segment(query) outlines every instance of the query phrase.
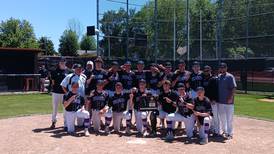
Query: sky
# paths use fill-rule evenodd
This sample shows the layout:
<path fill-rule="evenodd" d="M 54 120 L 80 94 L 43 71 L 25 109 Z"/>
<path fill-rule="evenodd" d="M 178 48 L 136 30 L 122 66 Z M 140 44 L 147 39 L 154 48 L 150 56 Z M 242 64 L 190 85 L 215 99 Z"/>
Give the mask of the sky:
<path fill-rule="evenodd" d="M 50 38 L 53 42 L 56 50 L 58 51 L 59 39 L 63 32 L 68 26 L 68 22 L 73 19 L 78 20 L 83 27 L 84 32 L 87 29 L 84 27 L 91 25 L 96 25 L 96 0 L 0 0 L 1 7 L 0 12 L 0 21 L 4 21 L 12 17 L 18 19 L 25 19 L 29 21 L 32 25 L 37 38 L 44 36 Z M 114 3 L 107 0 L 100 0 L 100 15 L 105 11 L 112 9 L 117 9 L 121 7 L 126 7 L 126 4 Z M 129 0 L 130 3 L 139 4 L 144 4 L 147 0 Z M 141 6 L 130 6 L 130 8 L 134 7 L 138 10 Z M 118 1 L 126 1 L 124 0 L 115 0 Z"/>

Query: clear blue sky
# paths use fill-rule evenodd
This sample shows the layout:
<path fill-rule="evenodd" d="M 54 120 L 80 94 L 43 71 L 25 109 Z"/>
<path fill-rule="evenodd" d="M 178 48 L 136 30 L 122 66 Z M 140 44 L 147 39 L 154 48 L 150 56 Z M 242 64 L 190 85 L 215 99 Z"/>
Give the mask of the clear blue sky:
<path fill-rule="evenodd" d="M 35 33 L 37 38 L 44 36 L 49 37 L 54 42 L 55 48 L 57 51 L 59 43 L 59 39 L 63 32 L 67 28 L 69 19 L 78 19 L 83 26 L 85 32 L 85 27 L 89 25 L 96 25 L 96 0 L 0 0 L 1 7 L 0 12 L 0 21 L 6 20 L 11 17 L 19 19 L 26 19 L 31 23 L 34 28 Z M 122 7 L 126 5 L 109 2 L 105 0 L 100 0 L 100 13 L 110 9 L 116 9 Z M 144 2 L 149 0 L 129 0 L 131 3 L 144 4 Z M 137 5 L 136 10 L 140 9 Z M 118 0 L 121 1 L 126 1 L 124 0 Z"/>

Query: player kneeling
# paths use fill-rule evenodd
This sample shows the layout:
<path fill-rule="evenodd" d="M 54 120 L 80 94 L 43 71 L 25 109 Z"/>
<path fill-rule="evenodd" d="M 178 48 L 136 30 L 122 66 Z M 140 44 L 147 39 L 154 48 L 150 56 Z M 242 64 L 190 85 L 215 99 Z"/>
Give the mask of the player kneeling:
<path fill-rule="evenodd" d="M 77 82 L 73 82 L 71 85 L 71 91 L 67 93 L 64 97 L 64 105 L 63 103 L 65 110 L 65 119 L 67 123 L 67 132 L 72 135 L 76 134 L 75 133 L 75 122 L 76 118 L 79 118 L 84 119 L 85 135 L 85 136 L 89 136 L 89 132 L 88 130 L 90 122 L 89 123 L 90 118 L 89 120 L 90 115 L 88 111 L 86 111 L 84 106 L 85 102 L 84 97 L 81 96 L 77 94 L 78 92 L 79 85 Z M 79 123 L 78 124 L 79 126 Z"/>
<path fill-rule="evenodd" d="M 201 139 L 200 144 L 203 145 L 208 143 L 208 136 L 210 127 L 211 119 L 212 121 L 211 112 L 212 111 L 210 102 L 208 98 L 206 97 L 205 96 L 205 91 L 203 87 L 198 87 L 197 90 L 197 96 L 194 100 L 194 106 L 193 110 L 195 117 L 196 115 L 197 124 L 199 129 L 199 133 L 200 139 Z"/>
<path fill-rule="evenodd" d="M 109 107 L 113 108 L 112 109 L 113 115 L 113 121 L 114 131 L 116 132 L 120 132 L 120 130 L 122 119 L 126 119 L 126 133 L 128 134 L 132 133 L 130 132 L 131 122 L 131 116 L 129 112 L 125 110 L 127 110 L 127 103 L 129 99 L 129 94 L 127 93 L 123 93 L 123 87 L 121 82 L 117 82 L 115 85 L 115 89 L 114 96 L 110 98 L 109 103 Z"/>
<path fill-rule="evenodd" d="M 173 140 L 174 136 L 174 126 L 176 121 L 180 122 L 184 122 L 186 132 L 188 139 L 191 139 L 193 136 L 193 130 L 195 121 L 195 117 L 193 114 L 192 110 L 194 106 L 191 98 L 186 92 L 186 91 L 185 87 L 183 83 L 179 83 L 177 87 L 178 87 L 178 94 L 179 96 L 176 102 L 177 110 L 175 113 L 172 113 L 167 116 L 167 127 L 168 131 L 167 133 L 166 140 Z"/>
<path fill-rule="evenodd" d="M 108 106 L 107 105 L 109 98 L 107 92 L 103 90 L 104 84 L 105 83 L 101 80 L 99 80 L 97 81 L 96 90 L 92 91 L 88 99 L 92 113 L 92 121 L 94 129 L 95 132 L 98 133 L 100 132 L 101 126 L 101 117 L 105 117 L 105 132 L 108 133 L 109 133 L 109 126 L 111 122 L 111 118 L 112 116 L 111 111 L 110 111 Z"/>

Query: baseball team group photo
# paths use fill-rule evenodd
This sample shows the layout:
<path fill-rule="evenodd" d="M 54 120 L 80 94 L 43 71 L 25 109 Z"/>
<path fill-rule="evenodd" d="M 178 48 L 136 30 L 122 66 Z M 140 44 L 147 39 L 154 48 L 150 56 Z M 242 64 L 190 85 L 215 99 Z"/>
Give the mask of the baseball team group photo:
<path fill-rule="evenodd" d="M 50 0 L 41 2 L 33 0 L 27 2 L 13 0 L 1 2 L 4 7 L 0 11 L 0 154 L 43 153 L 131 153 L 135 154 L 140 153 L 234 153 L 238 154 L 253 153 L 274 154 L 274 32 L 272 28 L 274 24 L 274 2 L 270 0 L 107 0 L 58 1 Z"/>

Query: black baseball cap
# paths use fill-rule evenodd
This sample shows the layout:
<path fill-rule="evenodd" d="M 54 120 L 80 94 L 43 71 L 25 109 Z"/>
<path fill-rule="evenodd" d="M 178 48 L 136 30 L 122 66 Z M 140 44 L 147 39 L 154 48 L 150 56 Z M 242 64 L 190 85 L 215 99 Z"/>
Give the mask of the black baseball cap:
<path fill-rule="evenodd" d="M 227 64 L 223 62 L 221 64 L 220 62 L 219 68 L 227 68 Z"/>
<path fill-rule="evenodd" d="M 117 61 L 113 61 L 112 64 L 112 66 L 118 66 L 119 65 Z"/>
<path fill-rule="evenodd" d="M 166 62 L 165 65 L 165 67 L 172 67 L 172 64 L 170 62 Z"/>
<path fill-rule="evenodd" d="M 142 79 L 141 80 L 140 78 L 139 83 L 146 83 L 146 80 Z"/>
<path fill-rule="evenodd" d="M 165 84 L 171 85 L 171 82 L 168 80 L 166 80 L 162 83 Z"/>
<path fill-rule="evenodd" d="M 177 89 L 181 88 L 185 88 L 185 85 L 182 83 L 178 83 L 177 88 Z"/>
<path fill-rule="evenodd" d="M 73 69 L 82 68 L 82 65 L 80 64 L 74 64 L 73 67 Z"/>
<path fill-rule="evenodd" d="M 103 58 L 102 60 L 101 56 L 98 56 L 95 60 L 95 62 L 99 62 L 103 63 Z"/>
<path fill-rule="evenodd" d="M 124 65 L 131 65 L 131 62 L 130 61 L 126 61 Z"/>
<path fill-rule="evenodd" d="M 196 91 L 204 91 L 206 90 L 202 87 L 197 87 Z"/>
<path fill-rule="evenodd" d="M 198 61 L 194 61 L 192 65 L 193 66 L 200 66 L 200 63 Z"/>
<path fill-rule="evenodd" d="M 118 82 L 114 85 L 117 86 L 122 86 L 122 83 L 120 82 Z"/>
<path fill-rule="evenodd" d="M 97 85 L 101 85 L 105 82 L 102 80 L 98 80 L 97 83 Z"/>
<path fill-rule="evenodd" d="M 185 64 L 185 61 L 181 59 L 182 60 L 179 60 L 178 64 Z"/>
<path fill-rule="evenodd" d="M 144 65 L 144 61 L 141 60 L 136 63 L 139 64 Z"/>
<path fill-rule="evenodd" d="M 156 63 L 152 63 L 151 62 L 150 67 L 154 67 L 158 65 Z"/>

